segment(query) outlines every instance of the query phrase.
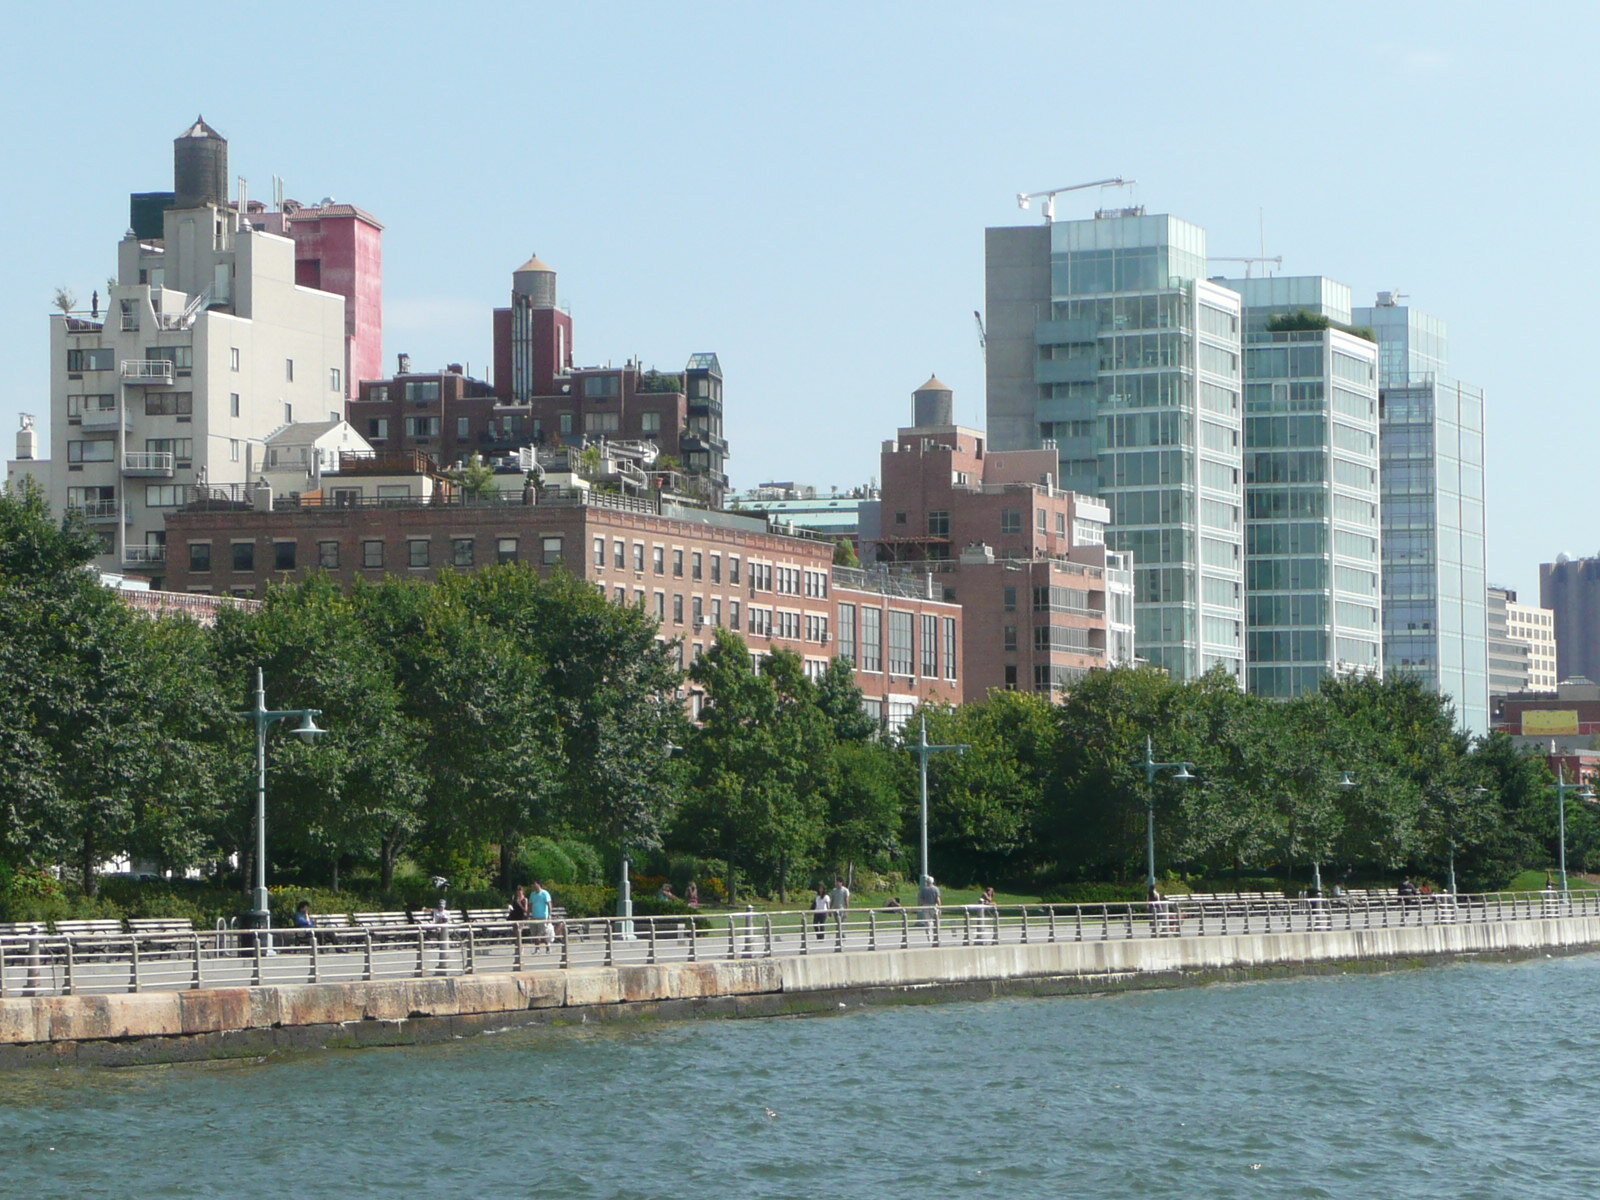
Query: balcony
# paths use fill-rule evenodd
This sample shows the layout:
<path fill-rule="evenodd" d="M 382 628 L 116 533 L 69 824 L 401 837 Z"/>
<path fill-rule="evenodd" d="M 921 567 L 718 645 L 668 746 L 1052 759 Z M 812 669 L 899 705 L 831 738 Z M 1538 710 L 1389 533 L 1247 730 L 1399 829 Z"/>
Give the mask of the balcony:
<path fill-rule="evenodd" d="M 174 471 L 174 455 L 169 452 L 127 452 L 124 457 L 122 474 L 129 477 L 162 478 L 172 478 Z"/>
<path fill-rule="evenodd" d="M 80 427 L 86 431 L 116 431 L 120 421 L 124 430 L 131 431 L 132 427 L 131 420 L 119 406 L 114 405 L 106 408 L 86 407 L 80 412 Z"/>
<path fill-rule="evenodd" d="M 123 565 L 129 567 L 147 567 L 164 565 L 166 558 L 166 545 L 126 546 L 123 553 Z"/>
<path fill-rule="evenodd" d="M 88 501 L 76 506 L 71 506 L 71 510 L 79 513 L 88 521 L 92 523 L 115 521 L 119 518 L 119 503 L 115 500 Z"/>
<path fill-rule="evenodd" d="M 174 370 L 173 363 L 166 359 L 146 360 L 122 360 L 120 366 L 121 379 L 125 384 L 170 386 L 174 380 Z"/>

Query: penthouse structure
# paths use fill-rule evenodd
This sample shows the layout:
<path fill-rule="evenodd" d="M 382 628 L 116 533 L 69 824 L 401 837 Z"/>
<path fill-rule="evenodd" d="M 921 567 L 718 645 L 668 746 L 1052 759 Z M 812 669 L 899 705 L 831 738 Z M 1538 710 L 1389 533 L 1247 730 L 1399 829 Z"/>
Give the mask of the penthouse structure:
<path fill-rule="evenodd" d="M 10 476 L 31 475 L 45 486 L 55 507 L 80 511 L 101 533 L 100 569 L 144 573 L 158 588 L 166 572 L 165 514 L 192 500 L 197 483 L 212 489 L 243 486 L 260 467 L 267 438 L 286 424 L 342 419 L 351 368 L 376 352 L 380 226 L 357 210 L 309 217 L 228 197 L 228 142 L 200 119 L 174 142 L 174 190 L 131 196 L 129 230 L 118 245 L 116 277 L 102 303 L 97 290 L 87 311 L 75 307 L 67 296 L 50 324 L 52 460 L 39 460 L 33 437 L 23 436 Z M 299 282 L 315 273 L 321 285 Z"/>
<path fill-rule="evenodd" d="M 936 377 L 913 393 L 913 424 L 882 445 L 880 528 L 875 538 L 863 538 L 863 559 L 896 572 L 931 575 L 945 585 L 945 596 L 963 605 L 966 675 L 963 699 L 980 699 L 993 689 L 1024 688 L 1055 697 L 1091 669 L 1134 662 L 1133 582 L 1128 557 L 1105 547 L 1108 508 L 1101 502 L 1055 486 L 1056 455 L 1052 449 L 990 452 L 981 433 L 952 424 L 953 395 Z"/>

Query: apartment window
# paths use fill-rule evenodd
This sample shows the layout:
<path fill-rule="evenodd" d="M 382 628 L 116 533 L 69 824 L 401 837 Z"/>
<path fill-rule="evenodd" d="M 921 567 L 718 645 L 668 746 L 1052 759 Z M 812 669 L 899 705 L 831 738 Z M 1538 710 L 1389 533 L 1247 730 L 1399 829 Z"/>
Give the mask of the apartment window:
<path fill-rule="evenodd" d="M 691 579 L 695 581 L 699 581 L 703 579 L 703 554 L 697 551 L 692 554 L 691 563 Z"/>
<path fill-rule="evenodd" d="M 659 434 L 661 427 L 661 416 L 659 412 L 648 411 L 641 414 L 641 432 L 647 435 Z"/>
<path fill-rule="evenodd" d="M 1018 647 L 1018 631 L 1016 625 L 1006 625 L 1003 629 L 1003 651 L 1016 651 Z"/>
<path fill-rule="evenodd" d="M 665 552 L 663 546 L 657 545 L 652 548 L 653 571 L 657 576 L 664 575 L 665 571 Z"/>
<path fill-rule="evenodd" d="M 474 538 L 452 538 L 452 562 L 455 567 L 470 567 L 474 565 L 474 551 L 475 543 Z"/>
<path fill-rule="evenodd" d="M 211 568 L 211 542 L 196 542 L 189 544 L 189 569 L 193 572 L 209 572 Z"/>
<path fill-rule="evenodd" d="M 514 537 L 506 537 L 497 539 L 496 550 L 496 562 L 502 564 L 516 562 L 518 555 L 518 539 Z"/>
<path fill-rule="evenodd" d="M 68 463 L 110 462 L 114 460 L 115 443 L 109 440 L 68 441 Z"/>
<path fill-rule="evenodd" d="M 236 373 L 241 370 L 241 350 L 237 347 L 230 347 L 230 369 Z"/>
<path fill-rule="evenodd" d="M 738 631 L 741 627 L 741 604 L 738 600 L 729 601 L 729 619 L 728 628 L 733 631 Z"/>
<path fill-rule="evenodd" d="M 860 668 L 865 671 L 878 672 L 882 670 L 882 611 L 875 607 L 865 606 L 860 609 L 861 626 L 860 647 Z"/>
<path fill-rule="evenodd" d="M 857 655 L 856 622 L 857 606 L 853 604 L 842 604 L 838 605 L 836 626 L 838 637 L 838 655 L 854 664 Z"/>
<path fill-rule="evenodd" d="M 1021 534 L 1021 514 L 1019 510 L 1011 509 L 1002 509 L 1000 516 L 1000 534 L 1005 535 Z"/>
<path fill-rule="evenodd" d="M 942 618 L 944 665 L 946 679 L 953 680 L 957 679 L 956 651 L 956 619 L 952 617 Z"/>
<path fill-rule="evenodd" d="M 1036 528 L 1039 533 L 1048 533 L 1048 513 L 1045 509 L 1041 508 L 1036 510 Z"/>
<path fill-rule="evenodd" d="M 294 382 L 294 362 L 292 358 L 285 360 L 285 380 L 288 382 Z"/>
<path fill-rule="evenodd" d="M 585 396 L 604 399 L 617 397 L 620 393 L 620 377 L 615 375 L 588 377 L 582 381 L 582 391 Z"/>
<path fill-rule="evenodd" d="M 949 511 L 931 511 L 927 515 L 928 535 L 932 537 L 948 538 L 949 534 Z"/>
<path fill-rule="evenodd" d="M 362 398 L 369 402 L 387 402 L 389 398 L 389 387 L 385 385 L 370 385 Z"/>
<path fill-rule="evenodd" d="M 643 543 L 634 542 L 632 547 L 633 569 L 636 573 L 643 573 L 645 566 L 645 547 Z"/>
<path fill-rule="evenodd" d="M 595 537 L 592 541 L 593 565 L 602 568 L 605 566 L 605 539 L 600 537 Z"/>
<path fill-rule="evenodd" d="M 440 400 L 440 382 L 436 379 L 429 380 L 415 380 L 407 381 L 404 385 L 404 401 L 411 403 L 434 403 Z"/>
<path fill-rule="evenodd" d="M 389 422 L 388 418 L 369 418 L 368 423 L 369 438 L 373 440 L 385 440 L 388 436 Z"/>
<path fill-rule="evenodd" d="M 722 581 L 722 559 L 720 554 L 713 553 L 710 558 L 710 572 L 711 582 L 719 585 Z"/>
<path fill-rule="evenodd" d="M 317 546 L 317 564 L 320 569 L 333 570 L 338 568 L 340 564 L 339 542 L 335 541 L 318 541 Z"/>
<path fill-rule="evenodd" d="M 297 544 L 292 541 L 275 541 L 274 546 L 274 569 L 281 571 L 294 570 L 296 565 L 296 554 Z"/>
<path fill-rule="evenodd" d="M 145 489 L 145 503 L 147 507 L 157 508 L 162 507 L 176 507 L 184 502 L 184 485 L 147 485 Z"/>
<path fill-rule="evenodd" d="M 1016 611 L 1017 607 L 1018 591 L 1017 587 L 1013 586 L 1005 586 L 1003 589 L 1003 605 L 1004 611 L 1011 612 Z"/>
<path fill-rule="evenodd" d="M 542 565 L 558 565 L 562 562 L 563 554 L 563 539 L 559 536 L 542 538 Z"/>
<path fill-rule="evenodd" d="M 646 604 L 646 593 L 644 589 L 640 588 L 634 588 L 634 605 L 642 611 Z"/>
<path fill-rule="evenodd" d="M 193 399 L 192 392 L 157 392 L 147 394 L 145 398 L 145 415 L 150 416 L 191 416 L 193 411 Z"/>
<path fill-rule="evenodd" d="M 241 398 L 239 393 L 230 393 L 230 416 L 238 419 L 241 415 Z"/>
<path fill-rule="evenodd" d="M 181 465 L 193 459 L 193 439 L 187 438 L 178 439 L 168 438 L 146 439 L 145 448 L 146 453 L 158 453 L 171 454 L 176 462 Z"/>
<path fill-rule="evenodd" d="M 559 432 L 563 435 L 570 435 L 573 431 L 573 414 L 569 412 L 559 414 Z"/>
<path fill-rule="evenodd" d="M 936 678 L 938 673 L 937 668 L 937 617 L 930 615 L 923 615 L 921 619 L 921 675 L 927 678 Z"/>
<path fill-rule="evenodd" d="M 684 608 L 683 597 L 680 593 L 673 596 L 673 621 L 675 625 L 682 625 L 684 618 Z"/>
<path fill-rule="evenodd" d="M 384 564 L 384 543 L 380 540 L 363 540 L 362 545 L 362 566 L 369 569 L 382 568 Z"/>
<path fill-rule="evenodd" d="M 457 417 L 457 435 L 458 439 L 468 439 L 470 435 L 470 419 L 466 417 Z"/>
<path fill-rule="evenodd" d="M 235 542 L 231 544 L 232 565 L 234 572 L 246 572 L 254 570 L 254 553 L 255 547 L 253 542 Z"/>
<path fill-rule="evenodd" d="M 621 606 L 626 603 L 626 588 L 622 586 L 616 586 L 613 592 L 613 600 L 616 605 Z"/>
<path fill-rule="evenodd" d="M 658 622 L 665 620 L 665 593 L 660 590 L 656 590 L 654 594 L 655 604 L 655 616 Z"/>
<path fill-rule="evenodd" d="M 585 433 L 616 433 L 619 429 L 619 414 L 615 412 L 598 413 L 592 412 L 585 414 L 584 425 Z"/>
<path fill-rule="evenodd" d="M 75 348 L 67 350 L 67 369 L 69 373 L 77 374 L 85 371 L 108 370 L 115 369 L 114 349 L 110 348 Z"/>
<path fill-rule="evenodd" d="M 719 598 L 714 597 L 711 601 L 711 621 L 714 628 L 722 626 L 723 616 L 723 601 Z"/>
<path fill-rule="evenodd" d="M 342 370 L 336 367 L 329 370 L 329 390 L 337 392 L 342 390 Z"/>
<path fill-rule="evenodd" d="M 405 430 L 408 437 L 432 437 L 440 435 L 441 419 L 437 416 L 406 416 L 405 421 Z"/>
<path fill-rule="evenodd" d="M 193 366 L 193 346 L 183 345 L 182 346 L 146 347 L 146 359 L 152 361 L 165 361 L 171 364 L 177 374 L 191 374 Z"/>
<path fill-rule="evenodd" d="M 1018 671 L 1016 664 L 1007 664 L 1004 668 L 1004 685 L 1006 690 L 1016 690 Z"/>
<path fill-rule="evenodd" d="M 740 582 L 740 558 L 737 556 L 730 556 L 728 568 L 729 572 L 729 583 L 737 586 Z"/>
<path fill-rule="evenodd" d="M 285 424 L 293 424 L 293 405 L 289 402 L 284 402 L 283 407 L 283 419 Z"/>
<path fill-rule="evenodd" d="M 613 566 L 618 569 L 624 569 L 626 566 L 626 545 L 624 541 L 620 540 L 614 540 L 612 549 L 613 553 Z"/>
<path fill-rule="evenodd" d="M 673 576 L 680 579 L 684 573 L 684 551 L 681 549 L 673 549 Z"/>

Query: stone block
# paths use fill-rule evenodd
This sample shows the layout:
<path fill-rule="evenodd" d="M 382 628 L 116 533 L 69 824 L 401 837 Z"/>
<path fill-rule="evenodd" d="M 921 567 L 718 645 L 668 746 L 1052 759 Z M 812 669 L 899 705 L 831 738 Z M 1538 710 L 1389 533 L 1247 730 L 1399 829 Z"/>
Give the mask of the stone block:
<path fill-rule="evenodd" d="M 514 977 L 521 997 L 520 1008 L 537 1009 L 561 1007 L 567 1003 L 567 979 L 565 973 L 555 972 L 525 973 Z"/>
<path fill-rule="evenodd" d="M 176 1035 L 183 1032 L 180 1008 L 179 994 L 170 992 L 148 992 L 106 996 L 109 1036 L 116 1038 L 143 1038 Z"/>
<path fill-rule="evenodd" d="M 77 1040 L 110 1037 L 111 1026 L 109 997 L 101 995 L 71 995 L 44 998 L 41 1002 L 48 1017 L 49 1036 L 52 1041 Z"/>
<path fill-rule="evenodd" d="M 48 1038 L 48 1021 L 42 1022 L 40 1001 L 32 998 L 0 999 L 0 1044 L 17 1044 L 43 1041 Z"/>
<path fill-rule="evenodd" d="M 566 1006 L 615 1004 L 624 999 L 617 968 L 585 968 L 568 971 L 566 990 Z"/>
<path fill-rule="evenodd" d="M 384 980 L 350 986 L 359 988 L 363 1000 L 362 1015 L 364 1020 L 389 1021 L 401 1020 L 409 1016 L 413 1008 L 411 980 Z"/>
<path fill-rule="evenodd" d="M 179 1009 L 183 1034 L 200 1034 L 247 1028 L 251 1023 L 251 996 L 248 989 L 238 988 L 196 990 L 179 993 Z"/>

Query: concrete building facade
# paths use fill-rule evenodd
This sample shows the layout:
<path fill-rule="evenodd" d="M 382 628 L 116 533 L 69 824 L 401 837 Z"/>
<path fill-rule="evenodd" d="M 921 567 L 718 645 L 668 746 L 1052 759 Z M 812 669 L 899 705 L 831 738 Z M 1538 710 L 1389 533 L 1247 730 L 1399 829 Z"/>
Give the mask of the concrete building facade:
<path fill-rule="evenodd" d="M 1321 276 L 1232 279 L 1225 281 L 1244 301 L 1244 434 L 1248 688 L 1257 695 L 1286 699 L 1315 691 L 1329 674 L 1382 674 L 1381 578 L 1379 496 L 1378 345 L 1351 330 L 1351 289 Z"/>
<path fill-rule="evenodd" d="M 1507 696 L 1529 690 L 1530 658 L 1528 644 L 1512 639 L 1510 631 L 1509 606 L 1516 594 L 1512 589 L 1491 585 L 1487 590 L 1486 617 L 1487 656 L 1490 706 L 1494 708 L 1494 698 Z"/>
<path fill-rule="evenodd" d="M 1561 681 L 1577 677 L 1600 681 L 1600 557 L 1574 558 L 1562 553 L 1553 562 L 1540 565 L 1540 604 L 1552 612 L 1558 675 Z"/>
<path fill-rule="evenodd" d="M 1354 310 L 1355 323 L 1374 329 L 1379 341 L 1382 572 L 1385 670 L 1412 672 L 1453 701 L 1462 727 L 1480 733 L 1488 727 L 1487 587 L 1485 542 L 1484 399 L 1481 390 L 1448 377 L 1447 334 L 1442 320 L 1397 303 L 1393 293 L 1380 293 L 1376 306 Z"/>
<path fill-rule="evenodd" d="M 1190 679 L 1218 666 L 1243 682 L 1245 653 L 1241 301 L 1238 293 L 1206 279 L 1206 231 L 1169 215 L 1148 215 L 1141 208 L 1101 212 L 1093 220 L 1061 221 L 1034 228 L 992 228 L 986 234 L 987 408 L 990 439 L 996 451 L 1049 448 L 1057 455 L 1056 480 L 1062 488 L 1104 500 L 1110 511 L 1107 546 L 1133 559 L 1139 654 L 1179 678 Z"/>
<path fill-rule="evenodd" d="M 1557 665 L 1558 655 L 1553 611 L 1541 606 L 1520 604 L 1516 599 L 1516 592 L 1510 592 L 1506 608 L 1508 635 L 1513 642 L 1523 645 L 1527 652 L 1527 689 L 1537 691 L 1555 690 L 1560 679 Z"/>

